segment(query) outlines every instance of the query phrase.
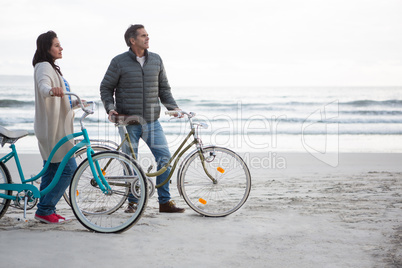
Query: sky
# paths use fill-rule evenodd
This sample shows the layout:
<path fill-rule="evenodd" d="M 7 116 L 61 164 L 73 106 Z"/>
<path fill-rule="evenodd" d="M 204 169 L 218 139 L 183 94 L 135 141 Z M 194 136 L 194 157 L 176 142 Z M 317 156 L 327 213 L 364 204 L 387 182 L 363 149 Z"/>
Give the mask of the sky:
<path fill-rule="evenodd" d="M 150 0 L 144 1 L 128 0 L 65 0 L 0 0 L 0 75 L 33 75 L 32 58 L 36 48 L 36 37 L 50 29 L 56 32 L 63 48 L 63 58 L 57 62 L 70 85 L 99 85 L 112 58 L 128 50 L 123 37 L 128 25 L 140 23 L 144 25 L 150 37 L 150 51 L 157 53 L 162 57 L 171 86 L 185 87 L 193 86 L 205 87 L 228 86 L 250 87 L 311 86 L 402 86 L 402 0 L 259 0 L 205 0 L 201 1 L 181 0 Z"/>

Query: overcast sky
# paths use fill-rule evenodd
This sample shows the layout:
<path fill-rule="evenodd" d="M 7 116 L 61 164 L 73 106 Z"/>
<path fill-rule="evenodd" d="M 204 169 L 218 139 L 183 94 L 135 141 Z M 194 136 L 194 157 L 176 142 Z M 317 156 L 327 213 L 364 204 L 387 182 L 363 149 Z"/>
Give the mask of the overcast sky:
<path fill-rule="evenodd" d="M 123 38 L 124 32 L 130 24 L 143 23 L 150 36 L 150 51 L 160 54 L 164 62 L 171 86 L 402 86 L 402 0 L 228 0 L 205 0 L 201 1 L 183 0 L 149 0 L 145 1 L 101 0 L 92 1 L 78 0 L 59 1 L 47 0 L 0 0 L 0 75 L 32 75 L 33 69 L 31 64 L 38 35 L 49 30 L 55 30 L 64 49 L 63 58 L 58 62 L 66 79 L 73 85 L 99 85 L 112 58 L 128 49 Z"/>

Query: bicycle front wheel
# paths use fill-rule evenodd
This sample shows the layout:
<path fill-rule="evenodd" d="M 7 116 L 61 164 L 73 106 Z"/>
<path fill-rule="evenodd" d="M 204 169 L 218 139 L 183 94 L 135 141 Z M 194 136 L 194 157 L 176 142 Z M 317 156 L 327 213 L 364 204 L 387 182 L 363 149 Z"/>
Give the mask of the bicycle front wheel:
<path fill-rule="evenodd" d="M 12 184 L 11 177 L 7 168 L 4 164 L 0 162 L 0 184 Z M 1 219 L 6 212 L 10 204 L 10 199 L 1 198 L 0 196 L 0 217 Z M 0 194 L 11 195 L 13 191 L 9 190 L 0 190 Z"/>
<path fill-rule="evenodd" d="M 178 176 L 178 185 L 185 201 L 193 210 L 204 216 L 217 217 L 226 216 L 238 210 L 246 201 L 249 195 L 251 187 L 251 178 L 250 173 L 246 164 L 239 155 L 228 149 L 220 147 L 211 146 L 203 149 L 203 153 L 205 168 L 214 180 L 207 175 L 204 169 L 199 152 L 197 151 L 192 154 L 184 164 Z"/>
<path fill-rule="evenodd" d="M 88 148 L 84 147 L 80 149 L 74 154 L 76 161 L 78 167 L 87 157 L 87 149 Z M 110 147 L 105 146 L 101 145 L 93 145 L 91 147 L 96 154 L 98 152 L 112 150 L 112 148 Z M 71 206 L 69 194 L 70 190 L 69 186 L 65 191 L 63 195 L 64 200 L 65 200 L 68 205 Z"/>
<path fill-rule="evenodd" d="M 70 200 L 73 211 L 77 219 L 88 229 L 96 232 L 105 233 L 119 233 L 127 230 L 133 226 L 141 217 L 145 209 L 148 199 L 146 178 L 143 171 L 133 159 L 125 154 L 113 151 L 95 153 L 92 157 L 94 165 L 98 164 L 104 177 L 111 189 L 105 192 L 101 190 L 92 173 L 88 159 L 84 160 L 77 169 L 70 186 Z M 133 182 L 137 183 L 136 185 L 141 193 L 138 200 L 137 210 L 133 213 L 125 213 L 121 206 L 128 196 L 130 187 Z"/>

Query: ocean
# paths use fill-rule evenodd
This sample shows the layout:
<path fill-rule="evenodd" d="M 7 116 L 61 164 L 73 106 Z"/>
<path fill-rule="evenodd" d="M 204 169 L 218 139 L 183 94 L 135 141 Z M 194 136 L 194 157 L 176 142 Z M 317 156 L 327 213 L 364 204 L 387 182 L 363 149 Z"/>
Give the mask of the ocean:
<path fill-rule="evenodd" d="M 204 88 L 193 86 L 172 88 L 173 96 L 184 111 L 197 113 L 195 120 L 208 124 L 210 128 L 199 130 L 204 144 L 213 144 L 228 147 L 235 151 L 246 152 L 307 152 L 321 154 L 329 153 L 358 152 L 376 153 L 383 152 L 398 153 L 402 152 L 402 87 L 230 87 Z M 0 76 L 0 125 L 10 130 L 23 129 L 28 130 L 30 134 L 16 143 L 19 153 L 37 153 L 38 149 L 33 129 L 34 107 L 34 98 L 33 79 L 29 77 Z M 85 124 L 92 138 L 119 141 L 118 133 L 115 126 L 107 121 L 107 117 L 100 99 L 98 86 L 83 87 L 71 85 L 72 90 L 86 100 L 94 100 L 97 104 L 97 109 L 94 115 L 88 117 Z M 181 140 L 190 129 L 184 119 L 172 119 L 162 113 L 160 120 L 163 126 L 172 151 L 179 146 Z M 79 131 L 79 119 L 82 112 L 76 111 L 75 129 Z M 143 145 L 139 150 L 148 150 Z M 1 149 L 4 154 L 7 149 Z"/>

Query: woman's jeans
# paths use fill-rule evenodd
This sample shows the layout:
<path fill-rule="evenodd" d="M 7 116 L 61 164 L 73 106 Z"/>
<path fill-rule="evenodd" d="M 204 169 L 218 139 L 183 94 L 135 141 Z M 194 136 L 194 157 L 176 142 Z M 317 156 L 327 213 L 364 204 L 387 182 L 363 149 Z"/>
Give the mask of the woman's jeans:
<path fill-rule="evenodd" d="M 163 129 L 158 120 L 150 123 L 134 125 L 128 125 L 126 126 L 130 139 L 132 145 L 137 158 L 138 153 L 138 149 L 139 139 L 143 139 L 150 149 L 157 163 L 157 168 L 158 170 L 164 166 L 168 162 L 171 157 L 166 138 Z M 169 183 L 168 183 L 158 188 L 157 188 L 159 204 L 167 203 L 171 198 L 169 190 Z M 159 184 L 166 180 L 171 170 L 170 167 L 161 175 L 157 176 L 156 183 Z M 131 155 L 130 150 L 127 144 L 123 148 L 123 150 L 126 154 Z M 137 202 L 137 200 L 131 193 L 128 199 L 130 202 Z M 123 141 L 124 137 L 124 132 L 122 128 L 118 128 Z"/>
<path fill-rule="evenodd" d="M 38 203 L 37 208 L 36 214 L 41 216 L 45 216 L 50 215 L 56 212 L 56 205 L 62 196 L 69 185 L 72 179 L 74 173 L 77 167 L 76 163 L 75 158 L 71 158 L 67 163 L 56 186 L 49 192 L 40 198 L 40 202 Z M 46 188 L 52 181 L 56 173 L 58 168 L 61 163 L 50 163 L 49 167 L 45 172 L 42 178 L 40 186 L 40 191 Z M 44 165 L 47 163 L 44 161 Z"/>

